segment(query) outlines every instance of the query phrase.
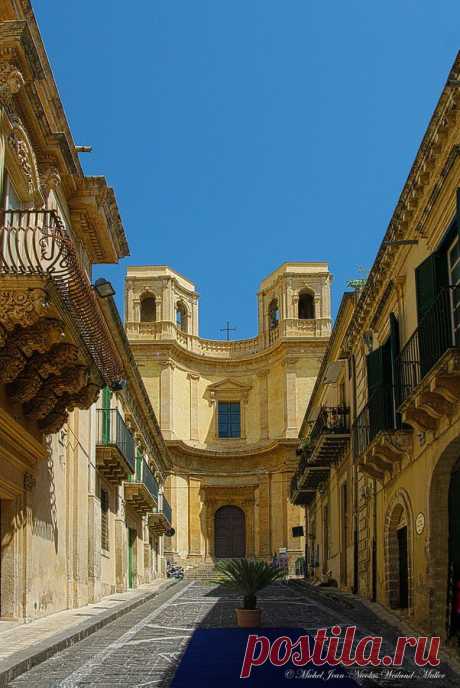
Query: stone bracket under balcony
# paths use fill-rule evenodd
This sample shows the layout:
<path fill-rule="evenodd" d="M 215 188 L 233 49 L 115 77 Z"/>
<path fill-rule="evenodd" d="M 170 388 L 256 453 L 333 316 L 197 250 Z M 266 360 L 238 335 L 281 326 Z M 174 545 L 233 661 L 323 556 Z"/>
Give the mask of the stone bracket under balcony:
<path fill-rule="evenodd" d="M 3 276 L 0 290 L 0 384 L 4 384 L 9 398 L 22 407 L 22 413 L 26 419 L 35 422 L 43 433 L 56 433 L 67 420 L 69 412 L 75 408 L 88 408 L 96 401 L 103 380 L 91 374 L 91 362 L 83 355 L 78 336 L 63 309 L 53 288 L 40 278 Z"/>
<path fill-rule="evenodd" d="M 124 495 L 125 503 L 140 515 L 145 515 L 152 511 L 156 505 L 156 500 L 143 482 L 130 482 L 126 481 L 124 484 Z"/>
<path fill-rule="evenodd" d="M 449 418 L 454 414 L 456 406 L 460 401 L 460 352 L 456 349 L 448 349 L 428 373 L 423 378 L 419 384 L 415 387 L 399 409 L 404 422 L 420 432 L 436 432 L 442 419 Z"/>
<path fill-rule="evenodd" d="M 119 448 L 113 445 L 110 446 L 96 445 L 96 463 L 99 473 L 110 483 L 117 485 L 121 484 L 125 480 L 133 473 L 128 465 Z"/>
<path fill-rule="evenodd" d="M 149 530 L 153 533 L 157 535 L 162 535 L 168 531 L 172 526 L 164 513 L 160 511 L 154 511 L 149 514 L 148 519 L 148 524 Z"/>
<path fill-rule="evenodd" d="M 370 443 L 360 458 L 359 464 L 362 472 L 379 481 L 384 482 L 386 475 L 392 476 L 394 467 L 400 468 L 402 459 L 410 452 L 412 445 L 412 431 L 402 430 L 387 430 L 385 431 L 380 431 Z"/>
<path fill-rule="evenodd" d="M 312 461 L 317 460 L 322 463 L 334 463 L 342 457 L 345 450 L 350 439 L 350 433 L 345 433 L 341 434 L 325 432 L 318 438 L 315 446 L 312 451 L 311 458 Z"/>
<path fill-rule="evenodd" d="M 290 495 L 294 504 L 308 504 L 313 500 L 320 485 L 328 480 L 330 472 L 330 468 L 327 466 L 313 466 L 307 465 L 302 475 L 298 476 L 296 484 Z"/>

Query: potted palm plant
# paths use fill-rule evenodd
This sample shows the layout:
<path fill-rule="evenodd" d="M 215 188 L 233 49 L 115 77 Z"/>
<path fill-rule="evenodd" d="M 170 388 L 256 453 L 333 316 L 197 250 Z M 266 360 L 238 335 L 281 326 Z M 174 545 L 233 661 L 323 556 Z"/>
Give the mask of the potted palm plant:
<path fill-rule="evenodd" d="M 276 568 L 266 562 L 244 559 L 229 559 L 218 561 L 216 565 L 217 575 L 214 582 L 240 592 L 243 596 L 243 607 L 236 609 L 237 622 L 240 627 L 247 628 L 259 626 L 261 619 L 261 609 L 257 609 L 257 593 L 272 583 L 284 577 L 284 571 Z"/>

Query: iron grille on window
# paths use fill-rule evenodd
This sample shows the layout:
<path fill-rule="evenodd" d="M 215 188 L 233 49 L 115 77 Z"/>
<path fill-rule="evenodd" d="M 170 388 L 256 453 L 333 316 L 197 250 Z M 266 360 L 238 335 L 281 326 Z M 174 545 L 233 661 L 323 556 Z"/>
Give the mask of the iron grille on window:
<path fill-rule="evenodd" d="M 109 501 L 109 495 L 107 490 L 101 489 L 100 499 L 101 507 L 101 547 L 105 550 L 109 550 L 109 527 L 108 523 Z"/>
<path fill-rule="evenodd" d="M 218 434 L 220 438 L 239 438 L 241 435 L 240 402 L 218 402 Z"/>

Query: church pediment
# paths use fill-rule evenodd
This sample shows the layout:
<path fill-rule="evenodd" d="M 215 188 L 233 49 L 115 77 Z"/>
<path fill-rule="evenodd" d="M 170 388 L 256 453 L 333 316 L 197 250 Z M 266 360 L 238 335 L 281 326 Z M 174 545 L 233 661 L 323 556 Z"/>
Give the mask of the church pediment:
<path fill-rule="evenodd" d="M 227 379 L 208 385 L 206 392 L 206 396 L 212 401 L 218 400 L 225 401 L 235 401 L 246 400 L 251 389 L 251 385 L 247 385 L 231 378 L 225 378 Z"/>

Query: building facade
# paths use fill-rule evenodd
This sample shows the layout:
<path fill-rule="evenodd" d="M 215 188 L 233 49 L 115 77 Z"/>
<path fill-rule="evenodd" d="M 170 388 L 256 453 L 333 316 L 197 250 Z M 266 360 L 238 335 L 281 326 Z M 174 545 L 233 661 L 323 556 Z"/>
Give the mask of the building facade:
<path fill-rule="evenodd" d="M 322 378 L 318 380 L 317 407 L 310 406 L 303 429 L 302 457 L 291 495 L 294 502 L 305 501 L 308 527 L 316 543 L 323 541 L 313 562 L 315 576 L 321 569 L 340 585 L 382 603 L 422 629 L 457 643 L 460 632 L 460 519 L 460 431 L 459 314 L 459 227 L 460 148 L 459 97 L 460 60 L 457 56 L 425 135 L 370 273 L 354 297 L 356 305 L 342 311 L 331 339 L 338 342 L 330 349 L 324 366 L 338 364 L 343 370 L 338 379 L 339 391 Z M 319 422 L 322 403 L 329 404 L 328 394 L 343 394 L 343 408 L 348 410 L 350 421 L 340 429 L 351 435 L 351 442 L 338 453 L 321 456 L 317 444 L 335 446 L 333 422 Z M 336 553 L 353 565 L 353 573 L 345 575 L 335 560 Z M 342 494 L 341 471 L 352 477 L 352 485 Z M 314 466 L 322 471 L 320 480 L 311 478 Z M 354 535 L 345 532 L 345 520 L 349 521 Z"/>
<path fill-rule="evenodd" d="M 258 335 L 252 339 L 236 341 L 200 339 L 198 328 L 198 295 L 192 282 L 165 266 L 129 267 L 126 282 L 126 329 L 131 347 L 160 425 L 172 462 L 172 473 L 167 485 L 167 493 L 172 506 L 175 535 L 168 540 L 168 555 L 188 568 L 212 565 L 217 558 L 244 556 L 271 560 L 274 553 L 288 553 L 291 568 L 304 551 L 304 538 L 293 535 L 292 528 L 303 523 L 303 511 L 288 501 L 289 484 L 295 464 L 295 453 L 299 429 L 330 333 L 330 274 L 326 263 L 291 263 L 283 265 L 262 282 L 258 296 Z"/>
<path fill-rule="evenodd" d="M 170 526 L 171 515 L 162 487 L 169 469 L 168 455 L 113 302 L 91 284 L 92 266 L 97 263 L 115 263 L 129 252 L 114 193 L 103 177 L 88 177 L 83 173 L 30 3 L 0 2 L 0 9 L 0 355 L 0 617 L 28 620 L 100 599 L 104 595 L 149 581 L 164 569 L 162 535 Z"/>

